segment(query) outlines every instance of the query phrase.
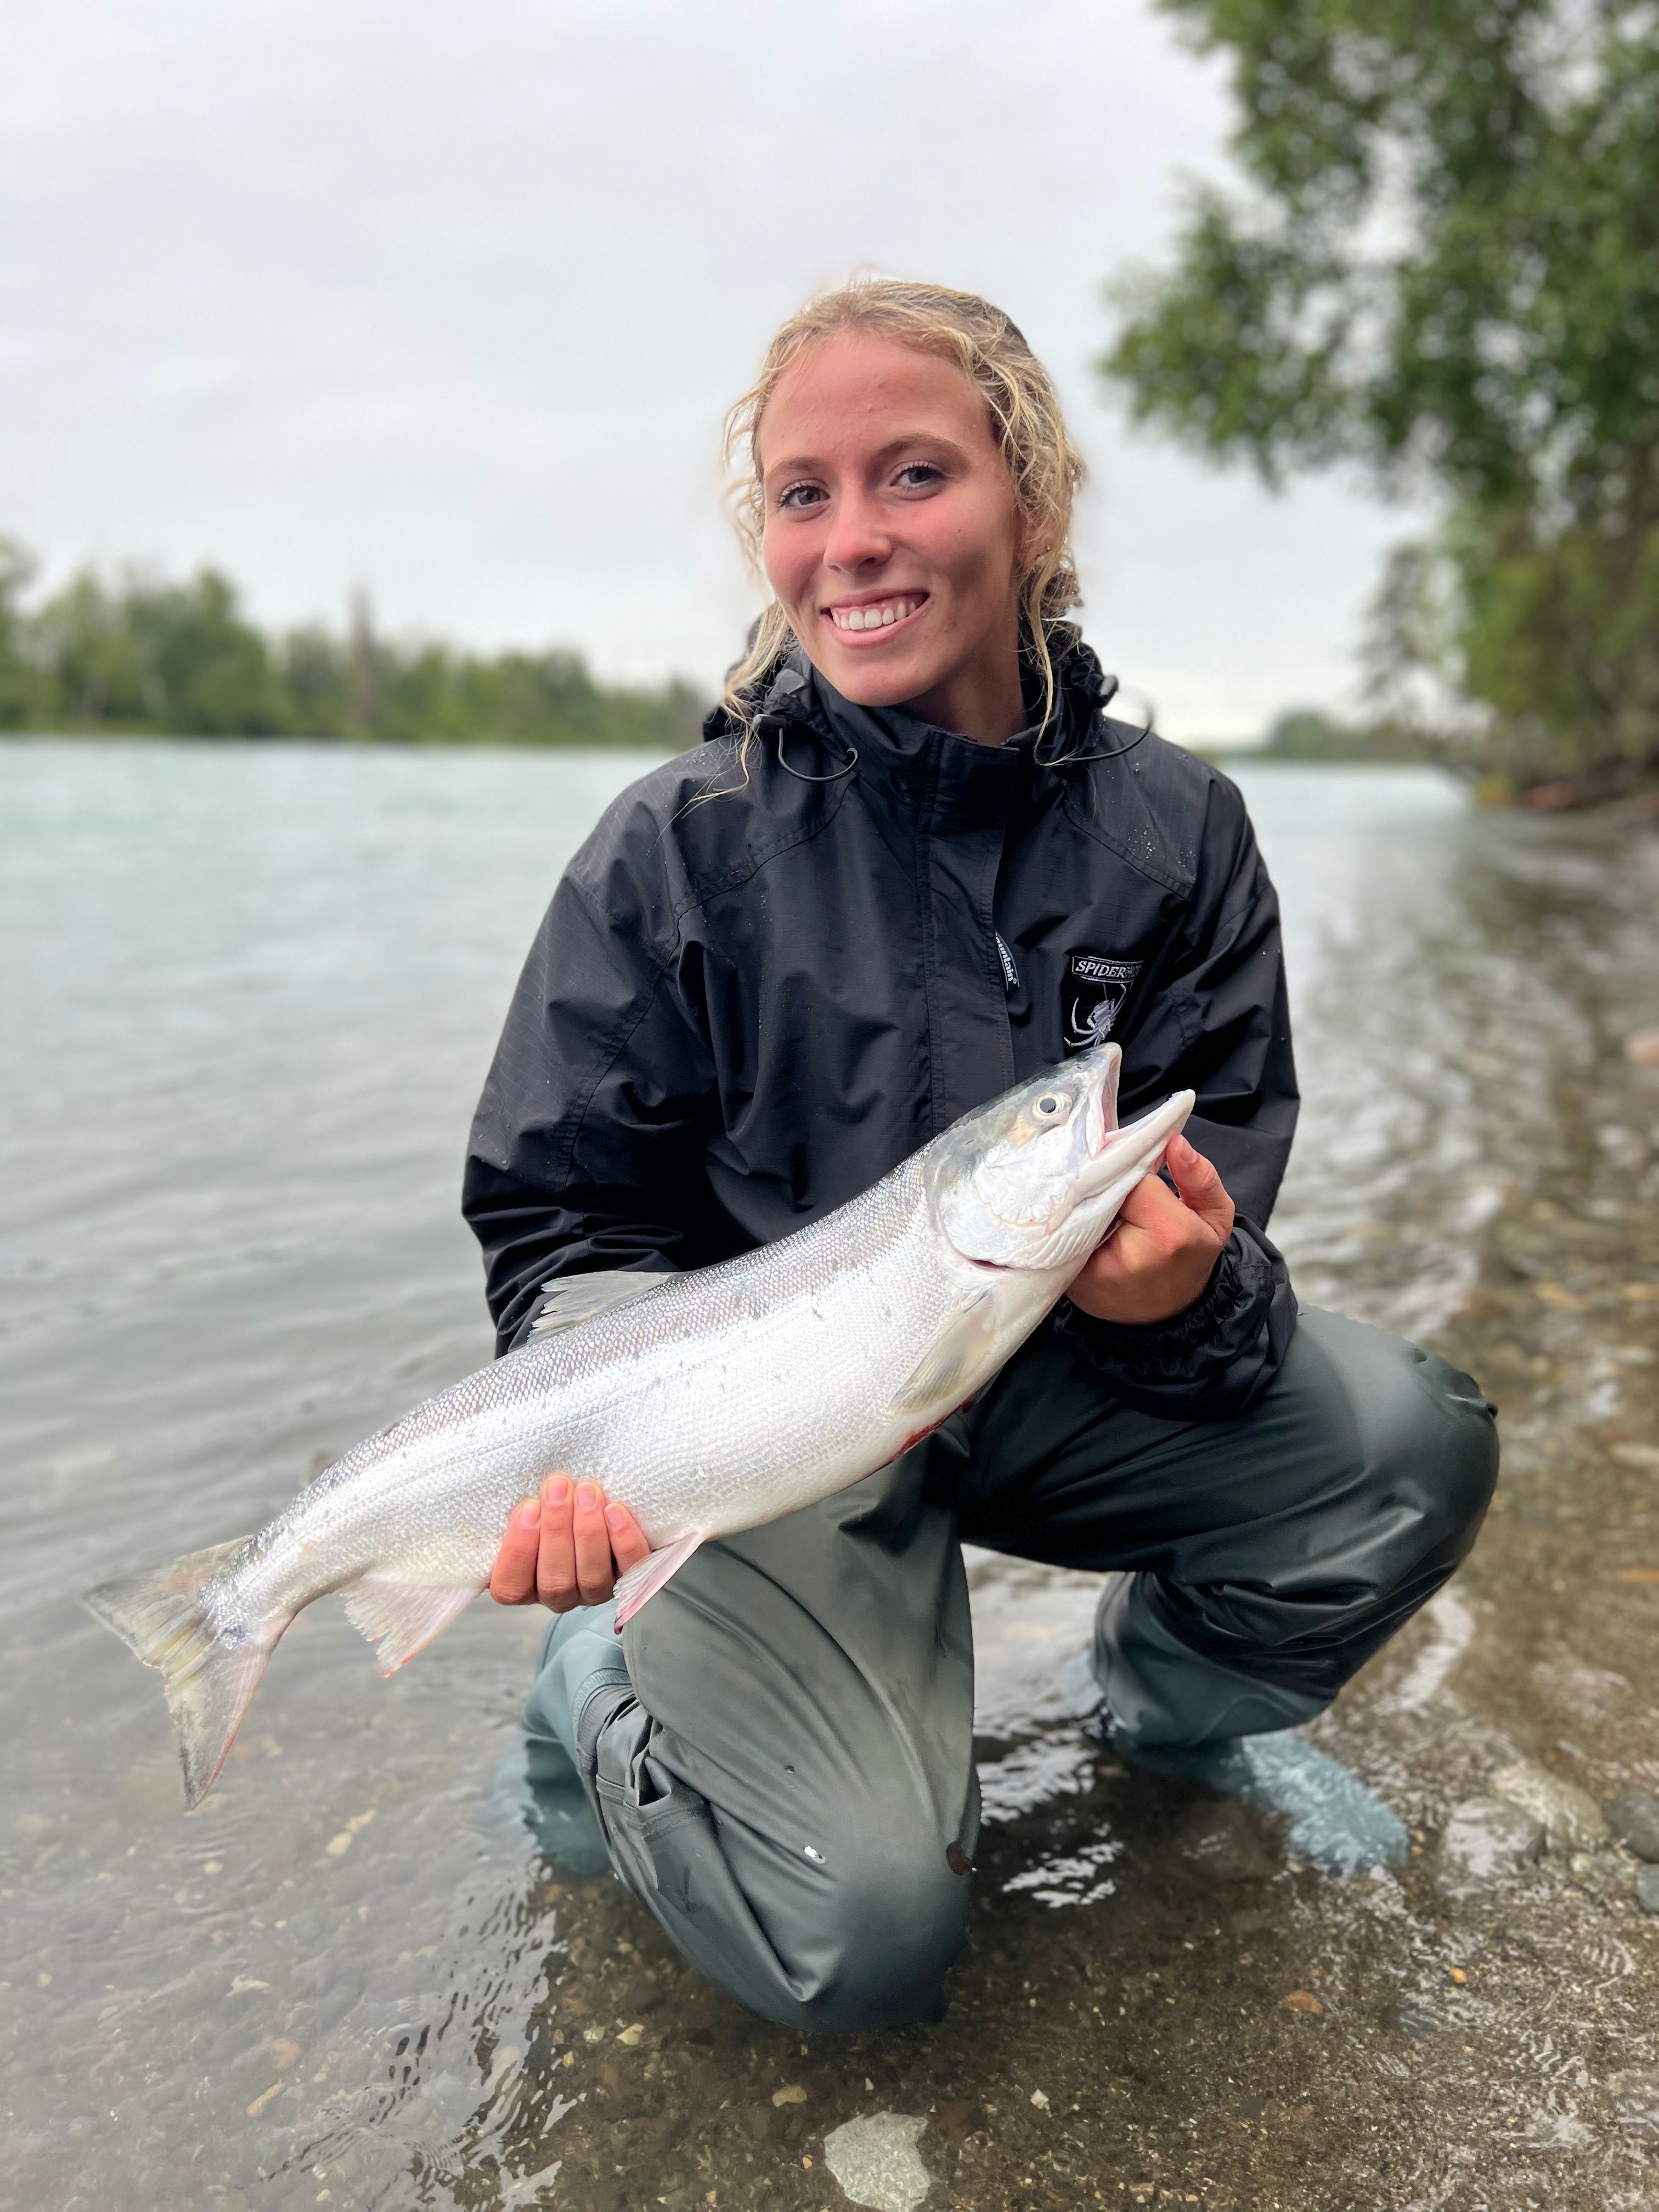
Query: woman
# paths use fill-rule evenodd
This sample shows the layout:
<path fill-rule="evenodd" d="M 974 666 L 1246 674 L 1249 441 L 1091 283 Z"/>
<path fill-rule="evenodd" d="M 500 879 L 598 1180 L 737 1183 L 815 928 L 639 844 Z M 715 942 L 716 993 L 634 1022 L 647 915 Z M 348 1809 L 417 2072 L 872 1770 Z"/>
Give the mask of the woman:
<path fill-rule="evenodd" d="M 702 1549 L 617 1640 L 602 1601 L 647 1546 L 629 1512 L 563 1475 L 515 1516 L 490 1584 L 497 1599 L 556 1612 L 527 1719 L 576 1764 L 618 1875 L 695 1964 L 759 2014 L 804 2029 L 863 2027 L 937 2015 L 945 1972 L 964 1942 L 977 1816 L 963 1540 L 1106 1574 L 1092 1657 L 1103 1727 L 1132 1759 L 1305 1722 L 1448 1576 L 1471 1544 L 1496 1472 L 1492 1413 L 1467 1376 L 1383 1334 L 1296 1307 L 1282 1259 L 1264 1234 L 1297 1109 L 1273 897 L 1237 790 L 1200 761 L 1104 715 L 1109 688 L 1066 617 L 1078 598 L 1067 533 L 1080 469 L 1046 375 L 1009 319 L 981 299 L 921 285 L 871 282 L 816 300 L 779 333 L 732 428 L 752 466 L 738 517 L 775 595 L 697 754 L 654 770 L 615 802 L 561 882 L 520 982 L 473 1129 L 464 1207 L 483 1249 L 501 1348 L 522 1341 L 552 1280 L 592 1269 L 697 1267 L 784 1235 L 853 1196 L 966 1110 L 1109 1034 L 1121 1043 L 1124 1117 L 1182 1086 L 1197 1092 L 1194 1115 L 1058 1310 L 974 1404 L 879 1475 L 787 1520 Z"/>

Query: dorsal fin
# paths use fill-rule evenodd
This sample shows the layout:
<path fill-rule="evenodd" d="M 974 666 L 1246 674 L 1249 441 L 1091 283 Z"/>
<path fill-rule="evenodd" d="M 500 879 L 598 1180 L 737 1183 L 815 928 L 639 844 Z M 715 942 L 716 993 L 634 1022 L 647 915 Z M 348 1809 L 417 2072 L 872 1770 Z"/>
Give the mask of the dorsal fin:
<path fill-rule="evenodd" d="M 544 1291 L 532 1325 L 531 1340 L 539 1340 L 574 1327 L 672 1279 L 672 1272 L 605 1271 L 558 1279 Z"/>

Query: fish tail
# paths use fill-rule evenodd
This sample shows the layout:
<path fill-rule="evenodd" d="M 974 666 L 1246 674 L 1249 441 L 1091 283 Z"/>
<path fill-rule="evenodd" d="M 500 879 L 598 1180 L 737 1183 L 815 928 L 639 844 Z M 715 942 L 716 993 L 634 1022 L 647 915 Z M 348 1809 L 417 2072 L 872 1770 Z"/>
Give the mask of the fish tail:
<path fill-rule="evenodd" d="M 246 1708 L 288 1620 L 264 1623 L 253 1631 L 216 1625 L 205 1601 L 206 1588 L 243 1548 L 244 1539 L 181 1557 L 167 1568 L 116 1578 L 88 1594 L 89 1609 L 123 1638 L 143 1662 L 162 1673 L 165 1695 L 176 1724 L 188 1809 L 198 1804 L 216 1780 Z"/>

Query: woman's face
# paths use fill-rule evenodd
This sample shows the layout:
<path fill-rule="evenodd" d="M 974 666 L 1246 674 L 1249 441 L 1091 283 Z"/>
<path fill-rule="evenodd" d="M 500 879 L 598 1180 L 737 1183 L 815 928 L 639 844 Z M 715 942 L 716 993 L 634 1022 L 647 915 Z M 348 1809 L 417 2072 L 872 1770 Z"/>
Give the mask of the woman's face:
<path fill-rule="evenodd" d="M 811 662 L 844 696 L 864 706 L 908 704 L 947 728 L 997 741 L 1020 727 L 1018 583 L 1023 536 L 1013 490 L 981 395 L 954 364 L 884 337 L 848 332 L 813 346 L 781 378 L 763 416 L 758 441 L 765 505 L 763 556 L 768 579 Z"/>

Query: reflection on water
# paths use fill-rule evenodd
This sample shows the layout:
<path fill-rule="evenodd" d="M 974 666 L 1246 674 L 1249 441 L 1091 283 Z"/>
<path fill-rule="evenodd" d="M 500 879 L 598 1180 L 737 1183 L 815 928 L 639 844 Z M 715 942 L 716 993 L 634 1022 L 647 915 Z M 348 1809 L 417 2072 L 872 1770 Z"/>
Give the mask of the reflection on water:
<path fill-rule="evenodd" d="M 1247 1806 L 1116 1770 L 1081 1725 L 1091 1582 L 980 1557 L 973 1563 L 987 1826 L 975 1943 L 943 2028 L 799 2048 L 702 1989 L 580 1855 L 544 1856 L 525 1821 L 514 1722 L 538 1626 L 479 1607 L 389 1684 L 335 1608 L 313 1608 L 286 1638 L 216 1794 L 187 1822 L 156 1682 L 76 1608 L 76 1594 L 106 1572 L 257 1527 L 321 1460 L 489 1354 L 477 1259 L 454 1211 L 464 1128 L 519 961 L 564 858 L 634 764 L 607 757 L 46 744 L 0 745 L 0 1630 L 10 1691 L 0 1716 L 0 1875 L 9 1930 L 0 2003 L 8 2124 L 0 2203 L 34 2208 L 313 2205 L 823 2206 L 823 2136 L 860 2112 L 932 2113 L 919 2154 L 969 2203 L 1020 2202 L 1034 2161 L 1141 2188 L 1177 2171 L 1195 2089 L 1166 2090 L 1152 2061 L 1177 1989 L 1191 2037 L 1225 2033 L 1205 2078 L 1235 2129 L 1243 2027 L 1319 1965 L 1327 2011 L 1368 1959 L 1430 2036 L 1449 1988 L 1407 1875 L 1364 1876 L 1305 1912 L 1280 1829 Z M 1531 1514 L 1561 1558 L 1571 1504 L 1547 1479 L 1561 1425 L 1613 1420 L 1645 1378 L 1652 1307 L 1627 1298 L 1620 1330 L 1589 1329 L 1602 1247 L 1645 1182 L 1659 1097 L 1589 1079 L 1654 1004 L 1653 871 L 1641 842 L 1468 814 L 1452 787 L 1425 774 L 1260 769 L 1246 781 L 1285 904 L 1307 1115 L 1277 1223 L 1304 1297 L 1423 1333 L 1492 1304 L 1489 1349 L 1522 1475 L 1489 1553 L 1520 1587 Z M 1525 1659 L 1585 1758 L 1617 1761 L 1585 1723 L 1587 1654 L 1516 1641 L 1538 1614 L 1488 1601 L 1449 1595 L 1328 1738 L 1421 1833 L 1498 1723 L 1522 1740 L 1509 1686 Z M 1534 2147 L 1590 2141 L 1584 2095 L 1553 2076 L 1523 2100 Z M 1538 1921 L 1598 1987 L 1629 1973 L 1630 1940 Z M 1340 2077 L 1352 2110 L 1409 2074 L 1405 2043 Z M 1201 2171 L 1226 2178 L 1245 2151 L 1217 2134 Z M 1447 1723 L 1452 1682 L 1491 1718 Z M 1525 1309 L 1488 1293 L 1495 1249 Z M 1426 2192 L 1437 2170 L 1428 2149 L 1400 2153 Z"/>

